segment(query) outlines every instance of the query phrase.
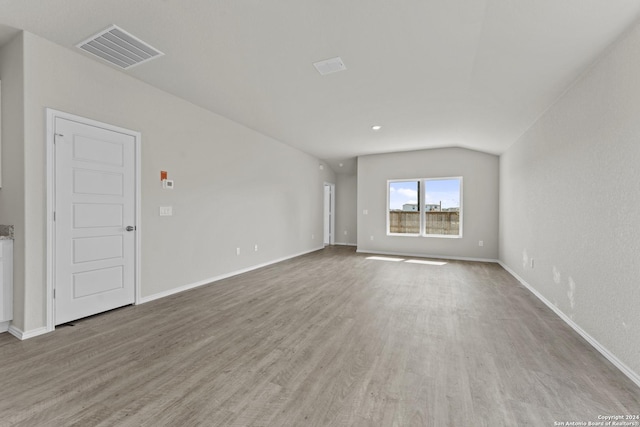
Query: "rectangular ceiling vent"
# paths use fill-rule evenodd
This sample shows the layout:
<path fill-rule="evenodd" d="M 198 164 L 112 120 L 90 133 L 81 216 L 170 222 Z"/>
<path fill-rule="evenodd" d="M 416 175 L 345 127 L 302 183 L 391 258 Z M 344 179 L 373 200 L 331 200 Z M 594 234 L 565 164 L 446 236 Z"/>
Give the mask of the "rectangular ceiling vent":
<path fill-rule="evenodd" d="M 346 70 L 344 63 L 340 57 L 333 58 L 313 63 L 314 66 L 321 75 L 325 75 L 341 71 Z"/>
<path fill-rule="evenodd" d="M 163 55 L 163 53 L 118 27 L 114 25 L 75 46 L 98 57 L 120 68 L 125 70 Z"/>

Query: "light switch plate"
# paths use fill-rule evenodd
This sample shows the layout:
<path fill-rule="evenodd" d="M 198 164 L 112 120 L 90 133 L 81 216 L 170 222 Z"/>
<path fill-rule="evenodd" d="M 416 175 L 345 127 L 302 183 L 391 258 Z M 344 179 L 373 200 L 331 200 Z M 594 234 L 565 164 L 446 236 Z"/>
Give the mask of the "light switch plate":
<path fill-rule="evenodd" d="M 172 216 L 172 206 L 162 206 L 159 208 L 159 212 L 160 216 Z"/>

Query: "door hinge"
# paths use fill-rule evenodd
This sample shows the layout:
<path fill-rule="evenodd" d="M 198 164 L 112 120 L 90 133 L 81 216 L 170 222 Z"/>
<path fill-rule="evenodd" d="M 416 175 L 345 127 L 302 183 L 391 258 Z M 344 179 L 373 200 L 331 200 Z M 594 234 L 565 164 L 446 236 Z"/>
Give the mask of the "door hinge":
<path fill-rule="evenodd" d="M 55 223 L 56 219 L 56 213 L 54 210 L 53 215 L 53 220 Z"/>
<path fill-rule="evenodd" d="M 55 300 L 56 296 L 56 290 L 54 287 L 53 292 L 53 297 Z"/>

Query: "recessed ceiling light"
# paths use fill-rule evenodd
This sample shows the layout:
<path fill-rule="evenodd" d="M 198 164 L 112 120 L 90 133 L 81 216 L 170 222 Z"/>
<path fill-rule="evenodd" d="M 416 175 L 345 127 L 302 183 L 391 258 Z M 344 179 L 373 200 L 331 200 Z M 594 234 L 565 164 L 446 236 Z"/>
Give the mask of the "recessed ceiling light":
<path fill-rule="evenodd" d="M 372 130 L 377 131 L 381 130 L 382 126 L 378 125 L 375 125 L 371 127 Z"/>

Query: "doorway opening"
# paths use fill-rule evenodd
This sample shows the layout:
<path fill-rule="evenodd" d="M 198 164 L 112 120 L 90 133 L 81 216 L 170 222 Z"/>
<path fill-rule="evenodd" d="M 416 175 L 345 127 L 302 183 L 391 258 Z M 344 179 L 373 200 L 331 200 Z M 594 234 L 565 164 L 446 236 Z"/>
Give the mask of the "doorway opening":
<path fill-rule="evenodd" d="M 335 184 L 325 182 L 324 185 L 324 246 L 335 244 Z"/>

